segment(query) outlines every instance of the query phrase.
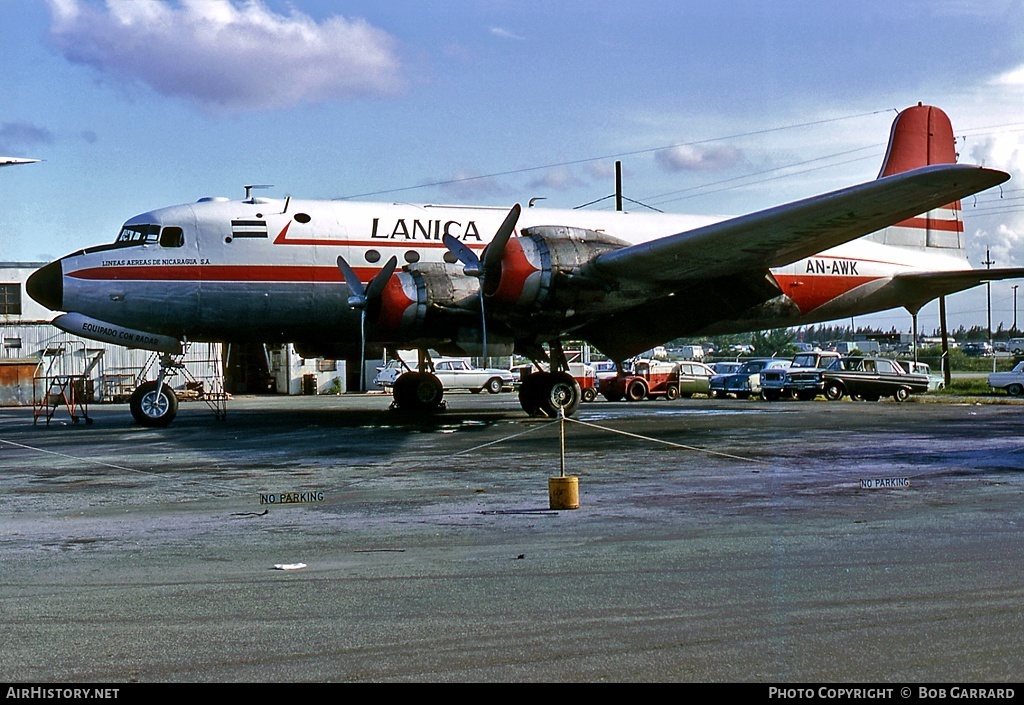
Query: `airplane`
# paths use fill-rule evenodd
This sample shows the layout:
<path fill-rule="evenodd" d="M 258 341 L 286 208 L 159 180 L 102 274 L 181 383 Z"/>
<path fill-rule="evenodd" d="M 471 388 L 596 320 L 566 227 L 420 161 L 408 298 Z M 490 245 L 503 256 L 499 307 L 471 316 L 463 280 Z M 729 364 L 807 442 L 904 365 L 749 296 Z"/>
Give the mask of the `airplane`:
<path fill-rule="evenodd" d="M 518 400 L 528 415 L 574 414 L 582 397 L 562 350 L 562 340 L 585 340 L 617 363 L 678 337 L 803 325 L 903 307 L 915 314 L 927 301 L 993 280 L 1024 277 L 1024 268 L 974 269 L 967 262 L 959 200 L 1009 180 L 1003 171 L 958 163 L 951 123 L 943 110 L 918 103 L 895 118 L 881 173 L 872 181 L 726 220 L 667 214 L 491 207 L 259 198 L 248 187 L 245 199 L 204 198 L 195 203 L 162 208 L 128 219 L 112 243 L 82 249 L 41 267 L 26 282 L 29 295 L 58 313 L 52 324 L 80 336 L 165 353 L 157 380 L 141 384 L 131 399 L 131 412 L 142 425 L 164 426 L 174 418 L 178 400 L 162 380 L 186 341 L 293 343 L 301 356 L 364 361 L 367 347 L 419 350 L 419 363 L 393 384 L 394 407 L 428 412 L 440 408 L 444 389 L 432 371 L 428 349 L 444 355 L 526 355 L 538 368 L 523 379 Z"/>
<path fill-rule="evenodd" d="M 32 159 L 0 156 L 0 167 L 24 164 L 36 163 L 42 160 Z"/>

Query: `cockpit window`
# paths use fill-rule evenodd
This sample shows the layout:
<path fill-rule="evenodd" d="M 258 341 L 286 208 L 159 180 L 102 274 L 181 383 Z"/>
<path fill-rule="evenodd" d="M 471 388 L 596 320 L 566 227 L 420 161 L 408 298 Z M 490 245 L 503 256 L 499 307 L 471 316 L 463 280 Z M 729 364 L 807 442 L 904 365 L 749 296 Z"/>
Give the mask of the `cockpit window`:
<path fill-rule="evenodd" d="M 184 243 L 184 237 L 182 227 L 165 227 L 161 232 L 159 241 L 161 246 L 166 247 L 182 247 Z"/>
<path fill-rule="evenodd" d="M 153 224 L 124 225 L 115 243 L 122 246 L 151 243 L 156 243 L 159 239 L 160 226 Z"/>

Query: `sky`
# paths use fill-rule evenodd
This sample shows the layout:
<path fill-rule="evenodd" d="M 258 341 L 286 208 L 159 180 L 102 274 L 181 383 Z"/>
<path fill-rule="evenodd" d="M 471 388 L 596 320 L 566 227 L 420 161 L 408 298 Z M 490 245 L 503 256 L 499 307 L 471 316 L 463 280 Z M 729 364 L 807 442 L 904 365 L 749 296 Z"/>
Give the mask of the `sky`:
<path fill-rule="evenodd" d="M 0 4 L 0 155 L 39 158 L 43 162 L 0 169 L 0 261 L 42 261 L 115 238 L 121 224 L 136 213 L 211 196 L 243 197 L 245 184 L 267 184 L 265 196 L 501 205 L 541 198 L 543 206 L 612 208 L 615 160 L 623 162 L 624 192 L 630 209 L 736 216 L 877 177 L 896 111 L 921 102 L 942 108 L 952 119 L 961 161 L 1008 170 L 1012 181 L 963 202 L 970 260 L 977 267 L 989 255 L 996 266 L 1024 266 L 1024 0 L 865 0 L 857 3 L 640 0 L 636 3 L 520 0 L 344 2 L 331 0 L 3 0 Z M 986 293 L 984 287 L 947 299 L 950 326 L 987 325 Z M 991 284 L 993 328 L 1014 322 L 1013 281 Z M 856 320 L 855 324 L 910 330 L 910 316 L 901 309 Z M 929 332 L 939 325 L 934 302 L 920 312 L 919 329 Z M 1024 289 L 1019 322 L 1024 328 Z"/>

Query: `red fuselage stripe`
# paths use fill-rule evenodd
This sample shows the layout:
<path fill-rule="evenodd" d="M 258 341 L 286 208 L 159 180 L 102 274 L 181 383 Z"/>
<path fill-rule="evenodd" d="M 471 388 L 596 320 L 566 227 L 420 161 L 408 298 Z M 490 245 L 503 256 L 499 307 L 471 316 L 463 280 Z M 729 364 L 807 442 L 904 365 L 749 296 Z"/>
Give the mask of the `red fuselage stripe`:
<path fill-rule="evenodd" d="M 945 220 L 933 218 L 921 217 L 915 217 L 896 223 L 894 227 L 907 227 L 919 229 L 926 229 L 947 231 L 954 232 L 964 232 L 963 222 L 959 220 Z"/>
<path fill-rule="evenodd" d="M 68 276 L 79 279 L 104 281 L 210 281 L 225 282 L 244 281 L 330 283 L 343 281 L 338 267 L 290 265 L 186 265 L 175 266 L 95 267 L 70 272 Z M 362 280 L 369 280 L 380 268 L 356 267 L 355 272 Z"/>

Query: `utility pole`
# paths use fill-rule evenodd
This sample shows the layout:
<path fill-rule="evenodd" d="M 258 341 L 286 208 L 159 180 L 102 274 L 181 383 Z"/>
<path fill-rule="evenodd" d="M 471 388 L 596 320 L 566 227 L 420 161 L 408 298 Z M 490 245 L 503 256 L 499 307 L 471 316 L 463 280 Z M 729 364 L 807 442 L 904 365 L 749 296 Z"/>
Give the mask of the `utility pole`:
<path fill-rule="evenodd" d="M 1012 328 L 1015 335 L 1017 331 L 1017 293 L 1018 285 L 1012 285 L 1013 295 L 1013 309 L 1014 315 Z"/>
<path fill-rule="evenodd" d="M 622 174 L 622 162 L 617 160 L 615 163 L 615 210 L 620 213 L 623 209 Z"/>
<path fill-rule="evenodd" d="M 992 337 L 991 301 L 991 282 L 986 282 L 987 298 L 987 316 L 988 338 L 988 342 L 993 351 L 993 372 L 995 372 L 996 366 L 996 361 Z M 987 247 L 986 252 L 986 259 L 983 263 L 986 267 L 986 269 L 990 269 L 995 262 L 991 260 L 989 249 Z"/>

